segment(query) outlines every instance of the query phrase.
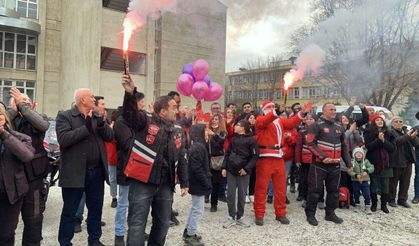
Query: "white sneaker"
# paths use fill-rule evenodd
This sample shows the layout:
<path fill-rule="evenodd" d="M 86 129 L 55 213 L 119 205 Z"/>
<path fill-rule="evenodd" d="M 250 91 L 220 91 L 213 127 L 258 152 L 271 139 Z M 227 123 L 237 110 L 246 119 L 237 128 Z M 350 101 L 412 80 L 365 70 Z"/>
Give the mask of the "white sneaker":
<path fill-rule="evenodd" d="M 371 209 L 371 205 L 365 205 L 365 211 L 364 209 L 365 214 L 370 215 L 372 215 Z"/>
<path fill-rule="evenodd" d="M 242 226 L 247 228 L 250 227 L 250 223 L 245 220 L 243 216 L 242 218 L 238 219 L 236 222 L 237 225 Z"/>
<path fill-rule="evenodd" d="M 247 195 L 246 194 L 245 203 L 250 203 L 251 202 L 250 197 L 251 196 Z"/>
<path fill-rule="evenodd" d="M 254 201 L 254 197 L 255 196 L 251 195 L 249 197 L 251 203 L 255 202 Z"/>
<path fill-rule="evenodd" d="M 223 223 L 223 228 L 227 229 L 235 225 L 236 225 L 236 220 L 234 218 L 230 217 L 228 217 L 228 218 L 224 224 Z"/>
<path fill-rule="evenodd" d="M 355 204 L 354 208 L 354 212 L 357 213 L 362 211 L 361 205 L 359 204 Z"/>

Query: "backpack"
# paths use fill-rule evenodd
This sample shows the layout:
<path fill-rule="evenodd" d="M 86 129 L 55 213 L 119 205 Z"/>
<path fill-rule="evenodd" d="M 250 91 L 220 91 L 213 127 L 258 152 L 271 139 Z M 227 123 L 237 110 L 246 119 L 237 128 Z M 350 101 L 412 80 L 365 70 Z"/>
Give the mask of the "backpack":
<path fill-rule="evenodd" d="M 348 210 L 350 206 L 350 194 L 348 188 L 343 186 L 339 188 L 339 208 L 345 208 L 345 206 Z"/>

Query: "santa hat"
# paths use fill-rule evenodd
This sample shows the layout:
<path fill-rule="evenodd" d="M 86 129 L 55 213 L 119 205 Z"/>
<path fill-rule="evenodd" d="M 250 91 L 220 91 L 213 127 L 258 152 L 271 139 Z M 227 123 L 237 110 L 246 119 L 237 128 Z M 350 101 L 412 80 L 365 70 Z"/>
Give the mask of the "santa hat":
<path fill-rule="evenodd" d="M 370 123 L 376 122 L 374 121 L 377 119 L 382 117 L 380 115 L 372 114 L 370 116 L 369 114 L 369 119 Z"/>
<path fill-rule="evenodd" d="M 266 108 L 270 106 L 274 106 L 275 104 L 272 102 L 268 100 L 266 100 L 262 103 L 261 107 L 260 105 L 262 111 L 265 112 Z"/>

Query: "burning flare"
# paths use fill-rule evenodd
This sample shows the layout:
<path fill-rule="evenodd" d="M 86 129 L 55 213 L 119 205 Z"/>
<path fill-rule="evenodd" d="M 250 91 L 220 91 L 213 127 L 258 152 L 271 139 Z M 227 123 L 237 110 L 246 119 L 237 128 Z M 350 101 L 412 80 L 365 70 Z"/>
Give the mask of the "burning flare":
<path fill-rule="evenodd" d="M 135 26 L 134 25 L 129 18 L 125 18 L 123 25 L 124 30 L 123 33 L 123 51 L 126 52 L 128 51 L 129 43 L 129 41 L 132 35 L 134 30 L 135 30 Z"/>

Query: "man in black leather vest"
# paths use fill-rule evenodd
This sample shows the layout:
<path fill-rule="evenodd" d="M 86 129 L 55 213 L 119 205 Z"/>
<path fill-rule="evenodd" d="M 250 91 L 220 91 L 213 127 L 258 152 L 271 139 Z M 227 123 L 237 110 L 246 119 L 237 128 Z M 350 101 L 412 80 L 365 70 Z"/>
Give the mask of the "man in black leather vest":
<path fill-rule="evenodd" d="M 170 222 L 171 209 L 175 187 L 175 174 L 176 172 L 181 188 L 181 196 L 186 195 L 188 191 L 187 184 L 187 179 L 185 142 L 183 129 L 179 126 L 173 125 L 176 120 L 177 105 L 174 99 L 168 96 L 158 97 L 154 104 L 154 113 L 150 116 L 145 112 L 137 109 L 135 97 L 136 89 L 129 75 L 124 75 L 122 81 L 125 92 L 123 107 L 123 117 L 133 132 L 134 136 L 131 153 L 137 154 L 135 159 L 136 165 L 126 164 L 125 174 L 131 178 L 129 192 L 128 236 L 127 245 L 144 245 L 144 232 L 150 207 L 152 208 L 153 223 L 147 245 L 164 245 Z M 144 170 L 149 171 L 149 175 L 144 177 Z"/>

